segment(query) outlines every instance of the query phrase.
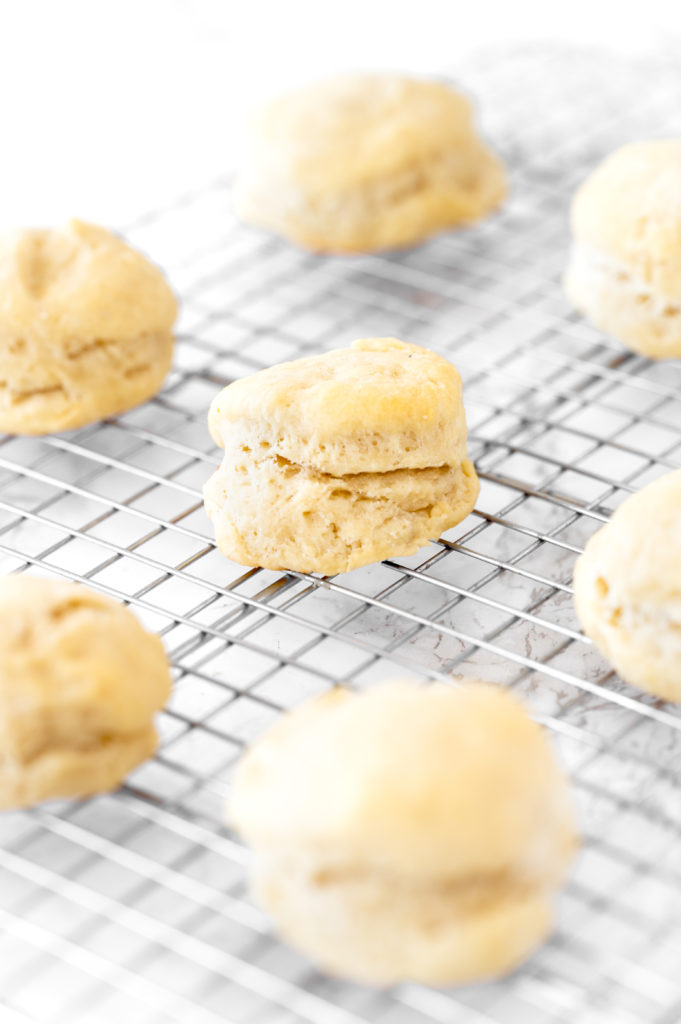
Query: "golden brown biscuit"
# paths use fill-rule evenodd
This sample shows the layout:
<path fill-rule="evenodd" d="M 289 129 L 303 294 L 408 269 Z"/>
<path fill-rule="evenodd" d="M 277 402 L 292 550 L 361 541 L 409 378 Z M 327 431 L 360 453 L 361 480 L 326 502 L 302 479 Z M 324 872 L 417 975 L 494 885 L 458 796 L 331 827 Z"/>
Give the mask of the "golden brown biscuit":
<path fill-rule="evenodd" d="M 681 701 L 681 469 L 660 478 L 625 500 L 608 523 L 590 539 L 574 570 L 575 604 L 583 629 L 626 682 L 669 700 Z"/>
<path fill-rule="evenodd" d="M 572 208 L 573 251 L 565 280 L 567 294 L 578 308 L 598 327 L 612 334 L 636 352 L 655 358 L 681 356 L 681 140 L 670 139 L 629 144 L 610 155 L 589 177 L 576 194 Z"/>
<path fill-rule="evenodd" d="M 41 434 L 73 429 L 133 407 L 157 392 L 169 369 L 173 344 L 171 329 L 177 313 L 176 300 L 160 271 L 144 257 L 104 229 L 73 220 L 62 229 L 18 231 L 0 238 L 0 431 L 21 434 Z"/>
<path fill-rule="evenodd" d="M 208 419 L 212 437 L 225 451 L 223 463 L 204 488 L 206 509 L 215 527 L 217 544 L 227 557 L 247 565 L 332 574 L 385 558 L 410 554 L 465 518 L 472 510 L 480 486 L 466 451 L 466 427 L 459 373 L 448 361 L 428 350 L 392 339 L 364 339 L 345 349 L 276 366 L 229 385 L 214 399 Z"/>
<path fill-rule="evenodd" d="M 14 574 L 0 580 L 0 809 L 24 806 L 55 797 L 84 796 L 116 787 L 125 775 L 154 752 L 157 740 L 151 718 L 165 702 L 170 692 L 170 670 L 159 638 L 143 629 L 134 615 L 125 607 L 80 585 Z"/>
<path fill-rule="evenodd" d="M 305 247 L 320 251 L 370 251 L 411 245 L 444 228 L 477 220 L 499 204 L 507 189 L 502 163 L 477 136 L 469 100 L 443 83 L 391 75 L 352 75 L 333 78 L 284 96 L 263 109 L 254 122 L 246 157 L 236 188 L 237 209 L 245 220 L 267 227 Z"/>
<path fill-rule="evenodd" d="M 395 681 L 356 696 L 340 687 L 282 717 L 249 751 L 237 769 L 230 807 L 230 820 L 253 848 L 255 893 L 286 938 L 332 973 L 378 985 L 408 979 L 434 985 L 463 983 L 512 971 L 546 936 L 552 923 L 552 898 L 572 859 L 576 837 L 567 783 L 540 728 L 527 717 L 521 705 L 505 691 L 477 682 L 458 689 L 439 684 L 427 687 Z"/>

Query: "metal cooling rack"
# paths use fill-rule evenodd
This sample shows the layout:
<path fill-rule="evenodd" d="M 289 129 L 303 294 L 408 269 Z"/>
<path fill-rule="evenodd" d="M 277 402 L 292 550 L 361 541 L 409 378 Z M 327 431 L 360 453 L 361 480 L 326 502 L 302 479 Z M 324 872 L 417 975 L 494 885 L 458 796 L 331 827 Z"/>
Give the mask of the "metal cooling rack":
<path fill-rule="evenodd" d="M 173 660 L 177 686 L 161 720 L 162 750 L 116 795 L 4 815 L 0 828 L 0 1022 L 165 1024 L 545 1024 L 677 1024 L 681 1019 L 681 712 L 622 685 L 579 632 L 571 601 L 571 567 L 584 542 L 627 494 L 681 462 L 681 363 L 650 364 L 584 323 L 565 302 L 558 284 L 566 253 L 566 212 L 573 187 L 605 152 L 631 138 L 681 133 L 678 64 L 671 55 L 632 64 L 602 54 L 551 47 L 487 53 L 459 68 L 460 78 L 480 101 L 485 126 L 513 170 L 513 195 L 501 214 L 472 230 L 448 234 L 417 250 L 388 257 L 316 258 L 233 222 L 226 177 L 133 225 L 127 235 L 166 268 L 184 300 L 176 367 L 161 397 L 119 419 L 53 438 L 3 438 L 0 444 L 0 569 L 72 576 L 131 603 L 145 624 L 161 633 Z M 382 993 L 330 980 L 272 936 L 265 916 L 250 903 L 246 888 L 247 855 L 221 823 L 221 808 L 240 749 L 285 709 L 343 679 L 361 687 L 395 674 L 442 676 L 469 674 L 503 683 L 521 694 L 549 729 L 573 780 L 584 836 L 583 852 L 560 902 L 557 932 L 521 971 L 505 981 L 445 993 L 407 984 Z M 238 567 L 214 551 L 199 489 L 219 459 L 204 426 L 208 402 L 225 382 L 278 361 L 342 345 L 359 336 L 387 334 L 426 344 L 452 357 L 464 375 L 471 450 L 483 482 L 478 508 L 464 523 L 418 553 L 327 580 Z"/>

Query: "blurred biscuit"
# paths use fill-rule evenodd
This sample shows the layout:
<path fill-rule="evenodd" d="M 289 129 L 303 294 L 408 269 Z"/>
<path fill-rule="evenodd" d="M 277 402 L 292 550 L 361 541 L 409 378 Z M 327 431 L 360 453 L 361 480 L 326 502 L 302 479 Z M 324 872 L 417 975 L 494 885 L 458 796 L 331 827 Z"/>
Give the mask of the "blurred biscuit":
<path fill-rule="evenodd" d="M 73 220 L 62 229 L 14 231 L 0 239 L 0 431 L 18 434 L 42 434 L 73 429 L 132 408 L 157 393 L 168 371 L 173 351 L 172 327 L 177 311 L 176 299 L 160 271 L 144 257 L 104 229 Z"/>
<path fill-rule="evenodd" d="M 25 806 L 56 797 L 85 796 L 117 787 L 125 775 L 154 752 L 158 739 L 151 719 L 169 696 L 171 675 L 159 637 L 146 632 L 129 609 L 81 585 L 13 574 L 0 580 L 0 809 Z"/>
<path fill-rule="evenodd" d="M 661 477 L 624 501 L 607 524 L 590 539 L 574 570 L 575 604 L 583 629 L 624 680 L 635 686 L 668 700 L 681 702 L 681 469 Z"/>
<path fill-rule="evenodd" d="M 371 251 L 412 245 L 445 228 L 478 220 L 501 203 L 507 188 L 502 164 L 478 137 L 469 100 L 444 83 L 385 74 L 340 76 L 306 87 L 269 103 L 255 119 L 236 191 L 237 207 L 243 219 L 270 229 L 309 249 L 333 252 Z"/>
<path fill-rule="evenodd" d="M 540 727 L 529 719 L 520 704 L 506 692 L 475 681 L 461 688 L 393 682 L 356 695 L 339 687 L 286 715 L 252 746 L 237 769 L 230 806 L 230 821 L 253 848 L 255 893 L 285 938 L 331 973 L 379 986 L 409 980 L 435 985 L 466 983 L 505 974 L 522 962 L 547 935 L 552 923 L 552 900 L 573 856 L 576 837 L 568 786 Z"/>
<path fill-rule="evenodd" d="M 565 279 L 565 288 L 570 299 L 597 327 L 613 335 L 635 352 L 657 359 L 681 356 L 681 140 L 671 139 L 633 143 L 614 152 L 594 171 L 577 192 L 572 207 L 573 250 Z"/>

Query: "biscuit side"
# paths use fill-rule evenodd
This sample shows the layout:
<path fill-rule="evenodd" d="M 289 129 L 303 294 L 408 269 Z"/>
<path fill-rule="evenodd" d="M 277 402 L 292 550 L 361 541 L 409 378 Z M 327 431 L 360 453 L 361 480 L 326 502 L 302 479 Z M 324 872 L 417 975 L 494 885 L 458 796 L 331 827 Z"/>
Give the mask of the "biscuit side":
<path fill-rule="evenodd" d="M 334 477 L 276 456 L 252 460 L 247 452 L 227 453 L 222 465 L 204 487 L 205 509 L 215 528 L 216 542 L 222 553 L 238 563 L 275 569 L 334 574 L 387 558 L 410 555 L 466 517 L 472 511 L 480 486 L 472 463 L 466 458 L 458 465 Z"/>
<path fill-rule="evenodd" d="M 149 729 L 153 714 L 163 706 L 169 694 L 171 681 L 167 659 L 160 638 L 147 632 L 129 609 L 80 585 L 21 575 L 0 579 L 0 616 L 3 626 L 0 636 L 0 747 L 5 758 L 19 769 L 54 750 L 86 751 L 110 743 L 123 742 Z"/>
<path fill-rule="evenodd" d="M 384 472 L 400 468 L 426 468 L 460 463 L 466 455 L 466 426 L 460 375 L 450 362 L 430 350 L 388 338 L 358 340 L 351 347 L 274 366 L 229 385 L 214 398 L 209 415 L 209 429 L 216 443 L 239 459 L 239 450 L 257 460 L 273 456 L 335 476 L 368 472 Z"/>
<path fill-rule="evenodd" d="M 253 746 L 237 769 L 230 807 L 231 821 L 254 848 L 254 893 L 288 940 L 332 973 L 377 985 L 410 979 L 428 984 L 464 983 L 504 974 L 521 962 L 545 937 L 551 928 L 553 892 L 563 879 L 577 844 L 567 785 L 541 730 L 508 692 L 472 680 L 463 688 L 395 682 L 355 694 L 337 687 L 279 719 Z"/>
<path fill-rule="evenodd" d="M 385 985 L 407 980 L 429 985 L 465 984 L 505 975 L 527 958 L 548 935 L 553 921 L 552 893 L 526 880 L 495 876 L 406 879 L 383 872 L 324 865 L 300 853 L 280 856 L 256 853 L 254 884 L 256 899 L 270 912 L 284 938 L 331 973 L 368 984 Z"/>
<path fill-rule="evenodd" d="M 548 888 L 560 883 L 575 846 L 575 824 L 567 782 L 542 729 L 526 715 L 523 706 L 505 691 L 476 681 L 462 688 L 392 682 L 355 695 L 338 687 L 282 717 L 252 746 L 237 770 L 230 807 L 231 821 L 257 851 L 306 855 L 327 867 L 398 875 L 407 882 L 501 877 Z"/>
<path fill-rule="evenodd" d="M 679 532 L 679 509 L 681 505 L 681 471 L 677 470 L 658 479 L 627 499 L 617 510 L 611 520 L 590 539 L 574 568 L 575 605 L 582 628 L 625 682 L 674 702 L 681 700 L 681 678 L 678 667 L 681 662 L 681 536 Z"/>
<path fill-rule="evenodd" d="M 564 284 L 566 293 L 575 306 L 598 328 L 611 334 L 635 352 L 653 359 L 675 358 L 681 355 L 681 294 L 673 301 L 658 293 L 644 280 L 638 277 L 625 265 L 586 245 L 577 243 L 573 246 Z"/>
<path fill-rule="evenodd" d="M 124 341 L 96 337 L 87 341 L 81 340 L 59 351 L 28 335 L 10 339 L 3 347 L 0 343 L 0 431 L 21 435 L 40 435 L 75 429 L 96 421 L 119 414 L 144 402 L 159 391 L 170 368 L 174 341 L 170 334 L 144 335 Z"/>
<path fill-rule="evenodd" d="M 154 728 L 149 726 L 139 732 L 115 737 L 105 736 L 84 748 L 58 747 L 47 750 L 25 762 L 4 759 L 0 760 L 0 810 L 25 807 L 55 798 L 86 797 L 115 789 L 132 770 L 152 756 L 157 746 L 157 736 Z"/>
<path fill-rule="evenodd" d="M 415 161 L 407 168 L 369 183 L 312 199 L 295 181 L 260 181 L 244 172 L 237 182 L 235 200 L 238 213 L 245 220 L 273 231 L 312 251 L 334 253 L 373 252 L 407 247 L 448 228 L 473 223 L 496 209 L 507 194 L 506 176 L 501 160 L 480 142 L 472 141 L 456 150 L 444 150 Z"/>
<path fill-rule="evenodd" d="M 169 369 L 173 342 L 171 331 L 177 312 L 177 302 L 161 271 L 139 253 L 105 229 L 74 220 L 61 229 L 15 231 L 0 238 L 0 430 L 20 434 L 40 434 L 72 429 L 131 408 L 157 393 Z"/>
<path fill-rule="evenodd" d="M 662 301 L 676 302 L 681 299 L 681 139 L 668 139 L 632 143 L 612 153 L 586 180 L 576 194 L 572 204 L 571 221 L 574 239 L 620 264 Z"/>

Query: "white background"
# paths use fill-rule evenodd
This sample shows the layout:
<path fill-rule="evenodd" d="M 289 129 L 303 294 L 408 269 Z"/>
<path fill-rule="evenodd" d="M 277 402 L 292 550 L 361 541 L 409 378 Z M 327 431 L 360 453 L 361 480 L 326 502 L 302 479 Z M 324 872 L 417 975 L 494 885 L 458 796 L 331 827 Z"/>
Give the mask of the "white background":
<path fill-rule="evenodd" d="M 115 226 L 193 186 L 209 180 L 231 165 L 244 112 L 261 98 L 297 82 L 347 68 L 393 68 L 421 72 L 455 69 L 458 57 L 488 42 L 562 39 L 635 53 L 661 45 L 678 47 L 681 59 L 681 3 L 677 0 L 573 3 L 472 0 L 462 3 L 439 0 L 314 0 L 109 0 L 0 0 L 0 95 L 2 104 L 0 226 L 58 223 L 72 215 Z"/>

